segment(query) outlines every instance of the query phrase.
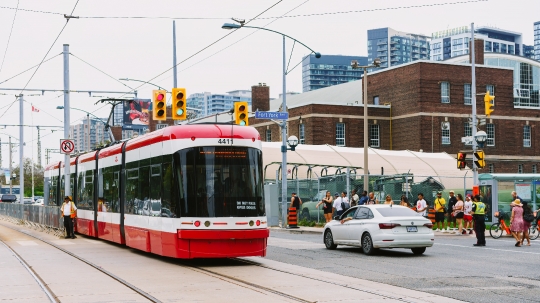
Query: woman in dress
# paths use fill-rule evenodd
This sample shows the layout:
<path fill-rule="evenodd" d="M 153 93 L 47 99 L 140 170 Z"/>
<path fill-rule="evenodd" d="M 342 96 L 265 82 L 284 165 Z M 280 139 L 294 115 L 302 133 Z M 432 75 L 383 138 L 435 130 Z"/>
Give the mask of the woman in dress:
<path fill-rule="evenodd" d="M 523 233 L 520 244 L 523 245 L 524 243 L 524 241 L 526 238 L 528 243 L 527 246 L 530 246 L 529 227 L 530 229 L 531 225 L 532 222 L 529 222 L 524 219 L 523 222 Z M 533 215 L 533 212 L 530 206 L 525 202 L 523 202 L 523 215 L 525 219 L 525 215 Z"/>
<path fill-rule="evenodd" d="M 327 223 L 331 221 L 332 219 L 332 214 L 333 210 L 332 208 L 333 202 L 333 198 L 331 195 L 330 191 L 327 191 L 326 194 L 325 198 L 322 199 L 316 206 L 317 209 L 319 206 L 319 205 L 323 204 L 323 206 L 324 216 Z"/>
<path fill-rule="evenodd" d="M 454 206 L 453 207 L 453 212 L 452 214 L 456 220 L 456 224 L 459 226 L 458 230 L 457 235 L 462 235 L 463 227 L 464 208 L 464 204 L 463 197 L 461 194 L 457 194 L 457 200 L 458 200 Z M 451 232 L 455 234 L 457 232 Z"/>
<path fill-rule="evenodd" d="M 384 204 L 393 204 L 393 201 L 390 195 L 386 195 L 385 201 Z"/>
<path fill-rule="evenodd" d="M 515 239 L 517 241 L 515 245 L 516 247 L 520 247 L 521 245 L 521 236 L 523 231 L 524 225 L 523 214 L 523 210 L 521 200 L 517 199 L 510 205 L 513 205 L 510 221 L 510 228 L 512 235 Z"/>

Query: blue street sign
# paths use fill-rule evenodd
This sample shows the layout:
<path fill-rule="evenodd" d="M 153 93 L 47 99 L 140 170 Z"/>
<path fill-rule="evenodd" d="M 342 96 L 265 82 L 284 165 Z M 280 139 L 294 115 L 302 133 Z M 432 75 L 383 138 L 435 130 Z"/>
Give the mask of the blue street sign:
<path fill-rule="evenodd" d="M 255 114 L 255 118 L 262 119 L 268 119 L 287 120 L 288 118 L 288 113 L 286 112 L 270 112 L 260 111 L 256 111 Z"/>

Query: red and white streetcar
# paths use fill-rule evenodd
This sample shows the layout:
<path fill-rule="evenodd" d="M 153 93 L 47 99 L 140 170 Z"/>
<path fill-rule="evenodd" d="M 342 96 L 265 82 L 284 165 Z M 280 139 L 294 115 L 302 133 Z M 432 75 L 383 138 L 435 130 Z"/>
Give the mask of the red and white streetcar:
<path fill-rule="evenodd" d="M 253 127 L 226 124 L 195 124 L 172 126 L 108 147 L 70 158 L 71 193 L 78 208 L 76 226 L 78 233 L 111 241 L 156 254 L 176 258 L 219 258 L 249 256 L 265 256 L 269 232 L 266 221 L 263 188 L 262 151 L 260 135 Z M 64 194 L 64 166 L 61 161 L 45 167 L 45 177 L 48 205 L 61 205 Z M 98 201 L 103 196 L 104 202 Z"/>

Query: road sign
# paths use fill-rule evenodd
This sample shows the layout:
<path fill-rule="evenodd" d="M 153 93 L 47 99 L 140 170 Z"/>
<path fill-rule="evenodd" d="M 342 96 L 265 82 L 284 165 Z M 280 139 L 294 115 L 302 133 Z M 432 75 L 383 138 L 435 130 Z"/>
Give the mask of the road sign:
<path fill-rule="evenodd" d="M 272 112 L 256 111 L 255 114 L 255 118 L 262 119 L 268 119 L 287 120 L 288 118 L 288 113 L 286 112 Z"/>
<path fill-rule="evenodd" d="M 67 139 L 61 139 L 60 142 L 60 149 L 61 153 L 68 154 L 72 153 L 74 151 L 75 145 L 73 140 Z"/>
<path fill-rule="evenodd" d="M 461 139 L 462 143 L 468 144 L 472 144 L 473 140 L 473 137 L 472 136 L 468 136 L 466 137 L 462 137 Z"/>
<path fill-rule="evenodd" d="M 156 124 L 156 128 L 157 130 L 162 129 L 168 126 L 167 124 Z"/>

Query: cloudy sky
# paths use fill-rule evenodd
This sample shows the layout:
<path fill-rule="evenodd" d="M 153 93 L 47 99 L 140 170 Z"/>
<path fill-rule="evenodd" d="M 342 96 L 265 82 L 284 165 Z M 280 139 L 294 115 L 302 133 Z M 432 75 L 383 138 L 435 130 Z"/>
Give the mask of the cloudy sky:
<path fill-rule="evenodd" d="M 245 28 L 232 32 L 221 29 L 221 25 L 234 17 L 249 20 L 266 10 L 259 18 L 251 21 L 249 25 L 267 28 L 285 33 L 299 40 L 322 54 L 367 56 L 367 29 L 389 27 L 402 31 L 429 35 L 436 31 L 474 24 L 496 27 L 522 33 L 525 44 L 533 45 L 533 23 L 540 20 L 540 0 L 475 0 L 382 0 L 378 1 L 328 0 L 201 0 L 195 1 L 135 0 L 129 1 L 107 0 L 1 0 L 0 8 L 0 88 L 63 89 L 62 44 L 70 44 L 70 85 L 72 90 L 90 90 L 128 92 L 135 88 L 141 98 L 150 98 L 152 86 L 134 82 L 120 82 L 118 78 L 129 78 L 148 81 L 169 89 L 173 87 L 172 64 L 172 20 L 176 18 L 177 36 L 178 86 L 187 88 L 188 94 L 202 92 L 220 93 L 247 88 L 262 81 L 271 87 L 271 97 L 277 97 L 282 88 L 282 37 L 272 33 Z M 63 112 L 55 107 L 63 104 L 63 92 L 47 92 L 43 94 L 25 91 L 24 124 L 45 125 L 63 125 Z M 19 124 L 19 103 L 12 104 L 20 91 L 0 90 L 0 124 Z M 83 93 L 71 93 L 71 106 L 92 112 L 101 117 L 107 116 L 110 109 L 94 103 L 102 96 L 119 97 L 123 94 L 97 94 L 95 98 Z M 44 158 L 44 148 L 58 148 L 63 131 L 51 132 L 50 127 L 42 131 L 42 153 Z M 37 134 L 34 128 L 26 127 L 24 136 L 26 157 L 37 157 L 36 146 Z M 296 68 L 287 78 L 287 90 L 302 92 L 301 68 Z M 297 64 L 309 51 L 296 44 L 291 57 L 291 64 Z M 0 140 L 7 142 L 7 134 L 19 138 L 18 127 L 0 127 Z M 71 124 L 77 124 L 87 115 L 83 112 L 71 111 Z M 8 167 L 8 147 L 2 143 L 2 167 Z M 36 69 L 18 74 L 40 63 L 45 57 L 49 60 Z M 77 16 L 66 24 L 65 14 Z M 41 110 L 31 115 L 31 104 Z M 288 57 L 293 43 L 288 41 Z M 54 160 L 61 159 L 61 155 L 53 155 Z"/>

